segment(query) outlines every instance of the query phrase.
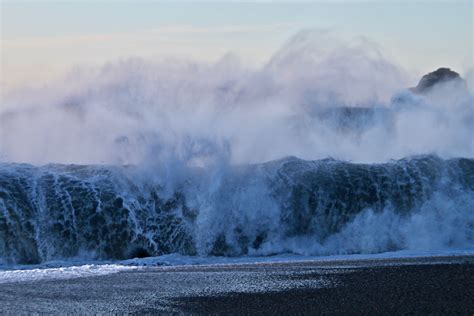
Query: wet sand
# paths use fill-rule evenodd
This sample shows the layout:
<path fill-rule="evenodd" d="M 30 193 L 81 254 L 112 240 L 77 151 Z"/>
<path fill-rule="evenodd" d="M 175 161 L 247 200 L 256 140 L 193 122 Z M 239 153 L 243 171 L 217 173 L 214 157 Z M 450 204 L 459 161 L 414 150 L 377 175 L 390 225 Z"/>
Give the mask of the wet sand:
<path fill-rule="evenodd" d="M 240 314 L 244 313 L 283 314 L 328 314 L 407 313 L 423 314 L 438 313 L 474 314 L 474 256 L 455 256 L 451 257 L 388 259 L 344 261 L 340 260 L 210 266 L 165 267 L 147 268 L 101 276 L 62 280 L 45 280 L 32 282 L 6 283 L 0 285 L 0 313 L 47 313 L 51 314 L 76 313 L 116 313 L 151 314 L 169 312 L 200 314 Z"/>

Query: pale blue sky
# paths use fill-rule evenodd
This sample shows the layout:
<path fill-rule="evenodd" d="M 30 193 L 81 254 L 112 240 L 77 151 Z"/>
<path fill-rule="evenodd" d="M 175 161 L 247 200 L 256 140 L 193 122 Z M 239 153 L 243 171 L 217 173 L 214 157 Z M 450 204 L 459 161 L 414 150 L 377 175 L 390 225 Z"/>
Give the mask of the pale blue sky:
<path fill-rule="evenodd" d="M 8 87 L 58 75 L 75 65 L 88 64 L 99 64 L 131 56 L 158 59 L 171 56 L 210 61 L 216 60 L 227 52 L 234 52 L 250 65 L 258 65 L 267 59 L 293 34 L 302 29 L 329 29 L 344 37 L 365 36 L 381 45 L 385 53 L 409 71 L 424 72 L 438 66 L 449 66 L 463 72 L 473 65 L 473 1 L 447 2 L 374 1 L 370 2 L 311 2 L 289 3 L 268 1 L 264 2 L 166 2 L 142 1 L 1 1 L 1 27 L 2 86 Z"/>

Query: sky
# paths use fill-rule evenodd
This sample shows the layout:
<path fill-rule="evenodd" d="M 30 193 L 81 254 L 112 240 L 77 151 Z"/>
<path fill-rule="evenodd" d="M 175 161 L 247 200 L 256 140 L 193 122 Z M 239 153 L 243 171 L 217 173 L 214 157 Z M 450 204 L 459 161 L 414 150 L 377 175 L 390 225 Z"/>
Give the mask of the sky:
<path fill-rule="evenodd" d="M 301 30 L 309 29 L 330 31 L 345 39 L 364 37 L 378 44 L 385 56 L 411 73 L 422 74 L 442 66 L 447 66 L 461 73 L 466 72 L 473 64 L 473 31 L 474 1 L 389 1 L 277 2 L 271 1 L 249 2 L 223 1 L 219 2 L 145 1 L 11 1 L 1 0 L 1 86 L 3 90 L 44 82 L 58 77 L 75 67 L 100 65 L 131 57 L 137 57 L 152 60 L 166 60 L 173 58 L 210 62 L 215 62 L 228 53 L 237 55 L 246 66 L 257 67 L 263 64 L 294 34 Z"/>

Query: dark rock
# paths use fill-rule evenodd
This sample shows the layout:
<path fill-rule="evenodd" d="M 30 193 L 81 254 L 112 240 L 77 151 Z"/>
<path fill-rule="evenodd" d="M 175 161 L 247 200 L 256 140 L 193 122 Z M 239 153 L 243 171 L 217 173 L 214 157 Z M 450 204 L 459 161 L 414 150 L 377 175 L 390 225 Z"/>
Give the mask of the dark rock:
<path fill-rule="evenodd" d="M 412 92 L 420 94 L 424 94 L 428 92 L 436 85 L 442 84 L 450 82 L 460 86 L 460 87 L 467 88 L 466 82 L 462 79 L 458 73 L 448 68 L 440 68 L 435 71 L 427 74 L 423 76 L 416 87 L 410 88 Z"/>

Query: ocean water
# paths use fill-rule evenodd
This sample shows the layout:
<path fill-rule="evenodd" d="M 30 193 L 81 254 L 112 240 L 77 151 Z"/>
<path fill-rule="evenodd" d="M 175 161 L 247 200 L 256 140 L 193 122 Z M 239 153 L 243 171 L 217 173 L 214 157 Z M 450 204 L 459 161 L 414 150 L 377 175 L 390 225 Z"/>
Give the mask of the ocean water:
<path fill-rule="evenodd" d="M 3 264 L 38 264 L 49 261 L 66 259 L 117 260 L 147 256 L 154 257 L 169 254 L 204 257 L 213 256 L 233 257 L 250 256 L 268 256 L 291 253 L 305 256 L 378 253 L 401 250 L 430 251 L 472 247 L 474 238 L 474 159 L 444 159 L 429 154 L 378 164 L 360 164 L 332 160 L 306 161 L 291 157 L 266 163 L 232 167 L 218 175 L 209 175 L 202 169 L 193 170 L 183 184 L 170 192 L 153 182 L 149 183 L 137 174 L 143 172 L 135 167 L 59 165 L 48 165 L 40 167 L 24 164 L 0 164 L 1 199 L 0 208 L 0 252 Z"/>
<path fill-rule="evenodd" d="M 474 250 L 474 108 L 471 71 L 465 85 L 441 84 L 422 94 L 406 89 L 412 82 L 407 74 L 376 51 L 360 43 L 354 46 L 325 38 L 323 48 L 318 36 L 304 31 L 289 41 L 260 69 L 247 69 L 230 55 L 213 65 L 188 62 L 158 63 L 135 59 L 109 64 L 97 69 L 78 69 L 59 82 L 50 83 L 40 88 L 22 88 L 2 96 L 0 107 L 0 266 L 5 280 L 13 276 L 12 269 L 20 270 L 49 269 L 56 275 L 76 275 L 111 272 L 130 265 L 240 262 L 340 256 L 360 256 L 393 253 L 413 255 L 467 252 Z"/>

